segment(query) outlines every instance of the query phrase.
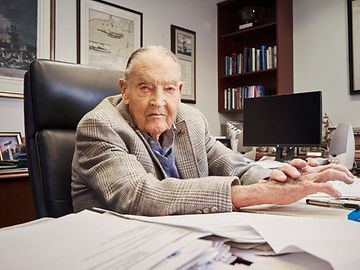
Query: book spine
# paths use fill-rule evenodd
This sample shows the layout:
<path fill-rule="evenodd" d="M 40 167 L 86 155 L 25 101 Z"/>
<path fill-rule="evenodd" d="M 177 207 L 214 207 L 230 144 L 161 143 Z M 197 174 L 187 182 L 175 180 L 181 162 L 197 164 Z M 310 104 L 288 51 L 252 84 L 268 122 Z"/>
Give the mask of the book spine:
<path fill-rule="evenodd" d="M 266 47 L 267 46 L 263 45 L 261 47 L 261 70 L 265 70 L 266 68 Z"/>
<path fill-rule="evenodd" d="M 277 68 L 277 46 L 275 46 L 277 45 L 273 46 L 273 58 L 274 68 Z"/>
<path fill-rule="evenodd" d="M 254 48 L 252 48 L 252 64 L 251 71 L 256 71 L 256 49 Z"/>
<path fill-rule="evenodd" d="M 247 68 L 248 62 L 247 64 L 248 58 L 248 48 L 246 47 L 244 47 L 243 52 L 243 72 L 247 72 Z"/>

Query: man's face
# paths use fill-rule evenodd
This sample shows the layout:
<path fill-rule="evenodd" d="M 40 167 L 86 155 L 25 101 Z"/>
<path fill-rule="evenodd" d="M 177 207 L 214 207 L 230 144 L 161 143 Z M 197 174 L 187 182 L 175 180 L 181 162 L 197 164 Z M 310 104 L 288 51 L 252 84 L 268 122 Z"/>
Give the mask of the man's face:
<path fill-rule="evenodd" d="M 158 140 L 161 134 L 165 131 L 171 128 L 175 120 L 177 114 L 177 110 L 180 100 L 182 85 L 179 80 L 179 71 L 177 65 L 169 56 L 159 55 L 145 55 L 137 59 L 130 75 L 128 79 L 119 81 L 125 103 L 129 105 L 129 110 L 139 130 L 147 132 L 151 135 L 153 139 Z"/>

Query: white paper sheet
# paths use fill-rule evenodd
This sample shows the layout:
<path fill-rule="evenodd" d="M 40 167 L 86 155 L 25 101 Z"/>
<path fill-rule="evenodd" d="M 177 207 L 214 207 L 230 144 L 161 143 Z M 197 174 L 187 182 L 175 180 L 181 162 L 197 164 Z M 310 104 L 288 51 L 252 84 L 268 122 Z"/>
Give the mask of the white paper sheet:
<path fill-rule="evenodd" d="M 161 226 L 154 224 L 125 219 L 109 215 L 100 214 L 88 211 L 66 216 L 55 220 L 34 225 L 5 230 L 0 232 L 0 255 L 1 269 L 124 269 L 148 269 L 157 264 L 175 252 L 189 244 L 196 246 L 197 253 L 201 253 L 201 248 L 206 251 L 207 245 L 197 246 L 198 237 L 206 235 L 185 229 L 176 227 Z M 188 255 L 188 261 L 193 260 Z"/>
<path fill-rule="evenodd" d="M 266 242 L 252 227 L 238 219 L 234 219 L 233 213 L 223 213 L 219 214 L 207 214 L 201 215 L 197 214 L 191 215 L 183 215 L 169 216 L 153 217 L 126 215 L 125 216 L 132 219 L 141 220 L 158 223 L 159 224 L 172 225 L 195 229 L 206 232 L 210 232 L 221 237 L 228 238 L 235 242 L 256 243 L 262 243 Z"/>
<path fill-rule="evenodd" d="M 304 251 L 314 256 L 316 256 L 330 263 L 334 269 L 359 269 L 360 262 L 360 258 L 358 246 L 360 242 L 360 223 L 346 220 L 299 217 L 232 212 L 228 213 L 201 215 L 169 216 L 167 217 L 147 217 L 127 216 L 133 218 L 140 218 L 149 221 L 196 228 L 212 232 L 216 234 L 220 227 L 219 235 L 234 239 L 242 239 L 243 232 L 241 229 L 243 225 L 249 225 L 254 228 L 273 249 L 276 253 L 297 252 Z M 226 224 L 231 224 L 229 232 L 225 233 L 220 228 L 226 228 Z M 237 232 L 235 223 L 239 224 Z M 245 236 L 249 232 L 245 230 Z"/>
<path fill-rule="evenodd" d="M 332 270 L 331 265 L 327 262 L 305 252 L 295 253 L 278 256 L 258 256 L 255 254 L 248 251 L 238 250 L 232 249 L 232 252 L 236 255 L 246 260 L 253 262 L 250 266 L 244 265 L 240 265 L 239 269 L 248 270 L 277 270 L 281 269 L 292 270 L 311 270 L 309 269 L 318 270 Z"/>

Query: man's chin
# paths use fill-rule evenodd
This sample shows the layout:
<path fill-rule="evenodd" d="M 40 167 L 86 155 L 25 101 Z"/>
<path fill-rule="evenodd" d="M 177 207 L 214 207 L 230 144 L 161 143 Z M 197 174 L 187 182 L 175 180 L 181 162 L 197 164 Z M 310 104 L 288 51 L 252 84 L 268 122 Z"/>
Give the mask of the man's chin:
<path fill-rule="evenodd" d="M 158 134 L 159 136 L 164 132 L 169 129 L 169 126 L 166 124 L 163 124 L 159 125 L 148 125 L 146 129 L 147 132 L 153 135 L 154 134 Z"/>

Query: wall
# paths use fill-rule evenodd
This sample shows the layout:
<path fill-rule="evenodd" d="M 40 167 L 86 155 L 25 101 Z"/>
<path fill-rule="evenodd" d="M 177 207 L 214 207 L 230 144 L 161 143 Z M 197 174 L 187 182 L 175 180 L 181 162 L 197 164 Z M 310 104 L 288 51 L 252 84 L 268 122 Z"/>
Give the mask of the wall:
<path fill-rule="evenodd" d="M 294 88 L 296 92 L 303 92 L 313 90 L 323 90 L 323 112 L 327 112 L 333 125 L 337 124 L 344 121 L 350 121 L 353 126 L 360 127 L 360 95 L 356 96 L 349 95 L 348 60 L 347 23 L 347 9 L 346 0 L 293 0 L 294 44 Z"/>
<path fill-rule="evenodd" d="M 162 45 L 170 48 L 170 25 L 173 24 L 196 32 L 196 62 L 197 66 L 196 75 L 196 87 L 197 102 L 195 106 L 201 110 L 209 121 L 211 132 L 216 135 L 220 133 L 219 118 L 217 111 L 217 48 L 216 33 L 217 29 L 216 12 L 216 4 L 220 0 L 184 0 L 180 1 L 172 0 L 153 0 L 149 1 L 141 0 L 108 0 L 109 2 L 135 10 L 143 13 L 143 45 L 153 44 Z M 56 59 L 71 62 L 76 62 L 76 0 L 62 0 L 57 2 L 56 49 Z M 0 98 L 0 131 L 4 130 L 9 131 L 21 131 L 24 135 L 23 118 L 23 109 L 22 100 L 13 100 Z"/>
<path fill-rule="evenodd" d="M 348 88 L 348 58 L 346 0 L 293 0 L 294 26 L 294 88 L 296 92 L 323 90 L 323 110 L 328 113 L 333 125 L 343 121 L 349 121 L 355 126 L 360 126 L 360 96 L 350 96 Z M 204 113 L 210 124 L 210 129 L 215 136 L 220 134 L 220 122 L 224 123 L 229 117 L 217 114 L 217 73 L 216 68 L 217 55 L 216 28 L 216 4 L 219 0 L 153 0 L 149 1 L 139 0 L 113 0 L 112 2 L 144 13 L 143 44 L 156 44 L 170 47 L 170 23 L 196 31 L 197 37 L 197 68 L 196 72 L 197 88 L 197 107 Z M 57 0 L 56 56 L 59 60 L 76 62 L 76 33 L 75 29 L 76 15 L 75 0 Z M 0 98 L 0 131 L 21 131 L 24 135 L 22 100 Z M 237 115 L 232 115 L 231 119 L 236 119 Z"/>

